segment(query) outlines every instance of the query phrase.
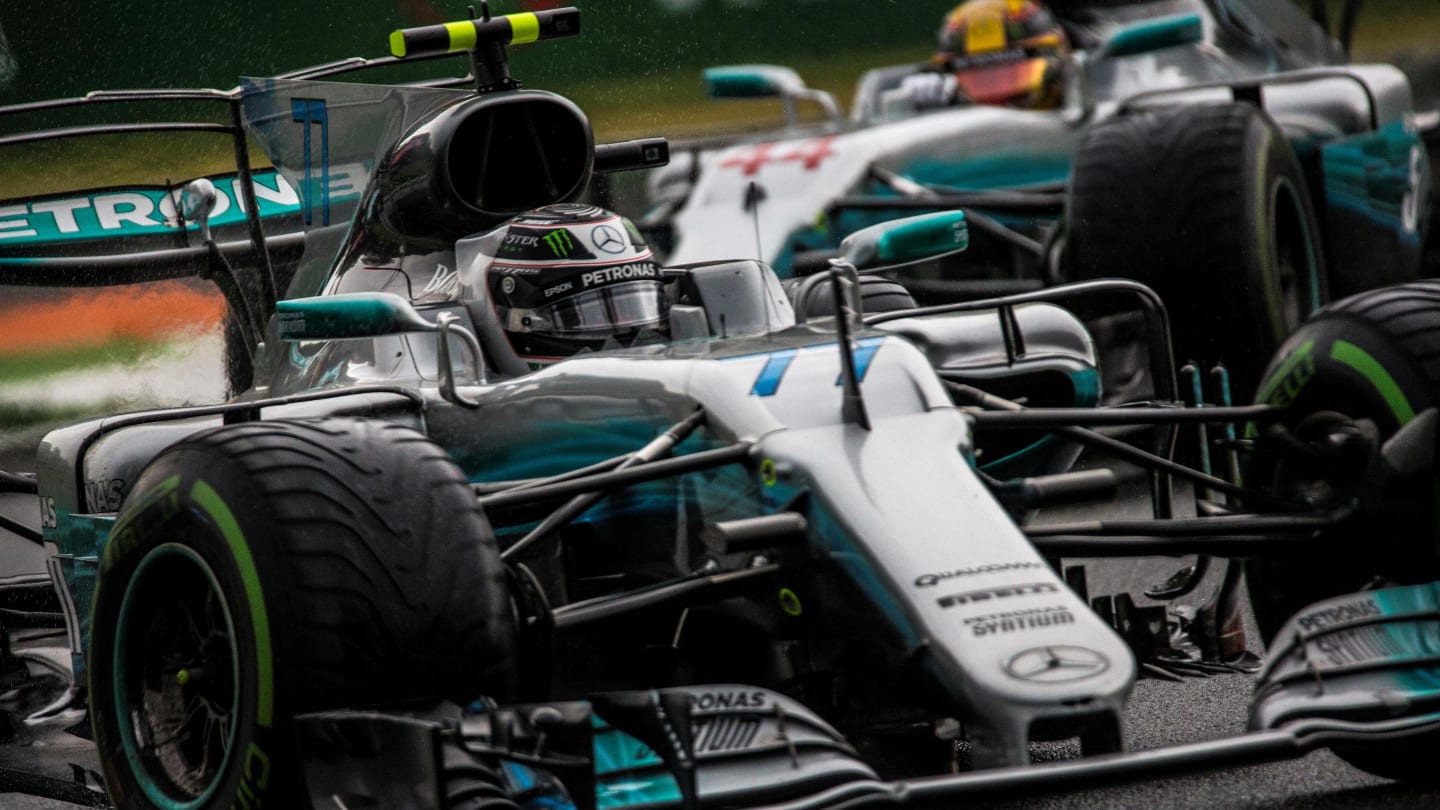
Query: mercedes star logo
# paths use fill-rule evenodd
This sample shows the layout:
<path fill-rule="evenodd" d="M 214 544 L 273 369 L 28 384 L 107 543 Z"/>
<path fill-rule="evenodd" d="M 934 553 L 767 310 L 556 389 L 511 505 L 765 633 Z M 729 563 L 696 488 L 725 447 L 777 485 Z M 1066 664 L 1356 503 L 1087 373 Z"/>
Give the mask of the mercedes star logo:
<path fill-rule="evenodd" d="M 592 242 L 597 249 L 610 254 L 619 254 L 625 250 L 625 241 L 623 237 L 615 228 L 608 225 L 599 225 L 592 229 L 590 236 Z"/>
<path fill-rule="evenodd" d="M 1005 670 L 1012 676 L 1022 680 L 1047 683 L 1074 681 L 1097 675 L 1108 669 L 1108 660 L 1099 653 L 1082 647 L 1066 645 L 1056 645 L 1026 650 L 1015 655 L 1006 663 Z"/>

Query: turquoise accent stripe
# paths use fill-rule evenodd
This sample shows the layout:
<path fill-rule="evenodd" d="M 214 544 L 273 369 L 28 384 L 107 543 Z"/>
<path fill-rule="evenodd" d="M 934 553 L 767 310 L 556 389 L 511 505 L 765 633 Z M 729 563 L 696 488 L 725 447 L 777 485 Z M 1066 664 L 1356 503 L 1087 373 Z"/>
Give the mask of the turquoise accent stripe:
<path fill-rule="evenodd" d="M 24 199 L 0 200 L 0 246 L 44 245 L 69 241 L 180 233 L 175 220 L 175 206 L 165 188 L 150 186 L 135 186 L 86 191 Z M 297 192 L 282 175 L 271 169 L 254 172 L 251 176 L 261 219 L 298 214 L 301 208 Z M 240 181 L 236 173 L 209 175 L 217 188 L 217 207 L 209 222 L 212 228 L 246 222 L 246 216 L 241 204 Z M 359 200 L 360 190 L 340 189 L 335 199 Z M 186 230 L 198 232 L 199 224 L 186 222 Z"/>
<path fill-rule="evenodd" d="M 807 498 L 811 506 L 803 512 L 810 526 L 807 534 L 811 542 L 829 553 L 831 562 L 865 594 L 869 602 L 895 632 L 906 649 L 913 650 L 923 642 L 923 627 L 916 624 L 907 610 L 893 595 L 864 546 L 834 512 L 833 507 L 821 497 Z"/>
<path fill-rule="evenodd" d="M 1323 186 L 1326 205 L 1368 219 L 1371 223 L 1389 230 L 1411 250 L 1418 246 L 1422 224 L 1429 215 L 1430 201 L 1422 186 L 1427 161 L 1423 141 L 1405 121 L 1395 121 L 1374 132 L 1350 136 L 1321 145 L 1319 151 L 1324 180 Z"/>
<path fill-rule="evenodd" d="M 757 396 L 771 396 L 776 393 L 785 373 L 797 354 L 799 350 L 791 349 L 776 352 L 770 355 L 752 387 L 751 394 Z"/>
<path fill-rule="evenodd" d="M 1042 453 L 1062 442 L 1053 434 L 1046 434 L 1033 443 L 1004 457 L 979 464 L 980 470 L 1003 479 L 1028 475 L 1047 474 L 1042 463 L 1050 458 Z M 1100 376 L 1093 368 L 1083 368 L 1067 374 L 1074 389 L 1074 401 L 1069 407 L 1085 408 L 1098 406 L 1101 393 Z"/>
<path fill-rule="evenodd" d="M 591 717 L 594 734 L 592 746 L 596 785 L 596 810 L 619 810 L 623 808 L 649 808 L 678 805 L 682 798 L 678 783 L 664 768 L 663 760 L 647 746 L 634 737 L 610 726 L 598 714 Z"/>
<path fill-rule="evenodd" d="M 1440 607 L 1440 582 L 1421 585 L 1384 589 L 1374 592 L 1372 597 L 1384 616 L 1391 616 L 1433 611 Z M 1440 651 L 1440 635 L 1431 621 L 1420 621 L 1385 625 L 1383 630 L 1397 647 L 1416 657 L 1433 655 Z M 1440 667 L 1417 667 L 1395 671 L 1394 679 L 1398 686 L 1415 698 L 1440 691 Z"/>

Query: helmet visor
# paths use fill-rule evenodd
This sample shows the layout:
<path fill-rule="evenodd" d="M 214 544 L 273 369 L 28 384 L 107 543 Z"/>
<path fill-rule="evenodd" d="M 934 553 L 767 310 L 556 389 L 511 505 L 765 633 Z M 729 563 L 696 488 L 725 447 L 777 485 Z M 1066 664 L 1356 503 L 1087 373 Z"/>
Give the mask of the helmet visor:
<path fill-rule="evenodd" d="M 1018 101 L 1023 102 L 1042 92 L 1049 60 L 1044 57 L 977 65 L 957 71 L 955 75 L 959 88 L 970 101 L 982 104 L 1004 104 Z"/>
<path fill-rule="evenodd" d="M 637 280 L 585 291 L 556 302 L 531 310 L 511 309 L 503 315 L 507 330 L 514 332 L 532 332 L 560 335 L 595 337 L 623 334 L 641 328 L 662 326 L 668 316 L 668 301 L 662 284 L 652 280 Z"/>

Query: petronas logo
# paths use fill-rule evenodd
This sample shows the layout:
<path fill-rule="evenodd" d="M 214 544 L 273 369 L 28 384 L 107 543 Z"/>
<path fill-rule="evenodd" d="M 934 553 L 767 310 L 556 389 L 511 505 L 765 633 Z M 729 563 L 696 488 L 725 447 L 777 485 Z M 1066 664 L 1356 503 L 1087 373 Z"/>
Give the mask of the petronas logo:
<path fill-rule="evenodd" d="M 544 242 L 551 250 L 554 255 L 560 258 L 567 258 L 574 246 L 573 241 L 567 229 L 558 229 L 550 232 L 543 237 Z"/>

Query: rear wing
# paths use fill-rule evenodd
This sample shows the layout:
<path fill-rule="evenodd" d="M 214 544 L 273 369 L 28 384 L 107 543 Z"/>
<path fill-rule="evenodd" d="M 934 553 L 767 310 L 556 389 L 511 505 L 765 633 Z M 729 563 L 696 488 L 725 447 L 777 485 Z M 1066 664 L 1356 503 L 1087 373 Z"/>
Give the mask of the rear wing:
<path fill-rule="evenodd" d="M 0 201 L 0 284 L 17 285 L 104 286 L 135 280 L 200 275 L 202 263 L 186 272 L 184 257 L 196 249 L 189 238 L 196 225 L 185 223 L 177 205 L 179 187 L 148 187 L 102 189 Z M 228 184 L 237 198 L 232 208 L 240 215 L 253 260 L 273 289 L 273 275 L 264 242 L 248 144 L 241 118 L 240 92 L 202 89 L 95 92 L 82 97 L 0 107 L 0 127 L 8 128 L 11 122 L 48 113 L 104 105 L 165 103 L 177 109 L 208 108 L 213 119 L 217 105 L 229 120 L 178 120 L 95 124 L 38 130 L 0 136 L 0 149 L 28 144 L 105 135 L 170 132 L 213 133 L 230 137 L 234 154 L 234 183 Z M 147 272 L 141 268 L 173 253 L 170 267 Z"/>
<path fill-rule="evenodd" d="M 71 126 L 0 135 L 0 155 L 12 146 L 126 133 L 212 133 L 230 139 L 234 170 L 205 176 L 215 187 L 215 207 L 207 220 L 213 234 L 185 218 L 177 202 L 189 178 L 149 185 L 109 186 L 87 190 L 0 199 L 0 285 L 89 287 L 212 275 L 217 256 L 254 272 L 243 286 L 261 298 L 263 319 L 287 288 L 296 258 L 305 251 L 308 234 L 330 228 L 317 253 L 328 252 L 345 228 L 381 153 L 413 125 L 438 109 L 484 92 L 511 86 L 504 46 L 578 34 L 579 11 L 564 8 L 392 32 L 392 56 L 344 59 L 262 79 L 247 79 L 231 90 L 187 89 L 100 91 L 81 97 L 0 107 L 0 133 L 13 132 L 29 117 L 105 107 L 167 104 L 166 113 L 182 113 L 168 120 Z M 594 146 L 593 174 L 654 167 L 669 162 L 669 145 L 662 137 Z M 360 73 L 449 58 L 464 58 L 468 69 L 464 74 L 380 86 L 334 80 Z M 251 147 L 258 142 L 272 165 L 252 166 Z"/>
<path fill-rule="evenodd" d="M 0 182 L 0 285 L 83 288 L 202 278 L 213 283 L 225 299 L 229 316 L 225 328 L 227 382 L 232 393 L 248 388 L 253 379 L 255 354 L 276 304 L 302 263 L 321 279 L 369 175 L 364 159 L 347 161 L 343 140 L 331 150 L 323 110 L 307 103 L 283 112 L 305 153 L 293 168 L 276 158 L 265 118 L 294 99 L 266 97 L 265 87 L 292 86 L 395 64 L 396 57 L 348 60 L 304 69 L 275 79 L 246 82 L 230 90 L 184 89 L 101 91 L 78 97 L 0 107 L 0 164 L 24 179 L 25 157 L 47 161 L 74 151 L 81 158 L 56 164 L 80 174 L 53 186 L 44 170 L 28 172 L 34 192 L 25 197 L 27 183 Z M 203 156 L 161 154 L 160 163 L 183 165 L 181 178 L 156 176 L 149 162 L 131 171 L 131 162 L 172 145 L 168 133 L 204 152 Z M 188 220 L 181 200 L 186 187 L 199 180 L 214 191 L 204 222 Z M 416 82 L 420 88 L 462 87 L 471 80 L 466 76 Z M 438 90 L 434 104 L 469 96 L 458 90 Z M 118 136 L 130 136 L 130 149 L 113 149 Z M 91 188 L 88 174 L 112 178 Z M 209 167 L 201 177 L 184 174 L 192 167 Z M 317 167 L 308 163 L 311 130 Z M 254 155 L 257 143 L 271 160 Z M 373 94 L 400 89 L 368 87 Z M 215 147 L 204 136 L 222 138 Z M 93 152 L 109 152 L 95 161 Z"/>
<path fill-rule="evenodd" d="M 307 192 L 343 203 L 359 192 L 331 193 L 331 189 L 288 176 L 276 167 L 252 168 L 250 136 L 255 136 L 255 121 L 246 119 L 246 100 L 252 101 L 258 83 L 251 81 L 229 90 L 183 89 L 96 91 L 84 96 L 0 107 L 0 133 L 0 156 L 8 147 L 121 134 L 208 133 L 229 138 L 232 146 L 234 171 L 207 175 L 218 195 L 210 223 L 223 254 L 259 270 L 263 285 L 277 291 L 271 251 L 293 252 L 304 237 Z M 192 177 L 161 184 L 113 186 L 0 200 L 0 285 L 91 287 L 206 275 L 208 253 L 197 222 L 186 222 L 177 202 L 184 186 Z M 153 109 L 165 104 L 167 119 L 66 126 L 16 132 L 28 120 L 40 120 L 44 115 L 102 108 Z M 266 81 L 324 80 L 395 65 L 400 58 L 350 58 L 294 71 Z M 404 87 L 460 89 L 473 85 L 472 75 L 412 82 Z M 408 58 L 412 62 L 451 57 L 453 53 Z"/>

